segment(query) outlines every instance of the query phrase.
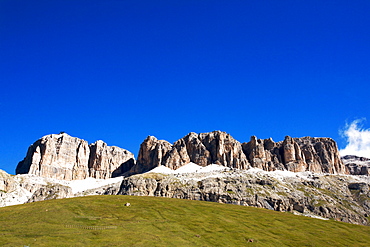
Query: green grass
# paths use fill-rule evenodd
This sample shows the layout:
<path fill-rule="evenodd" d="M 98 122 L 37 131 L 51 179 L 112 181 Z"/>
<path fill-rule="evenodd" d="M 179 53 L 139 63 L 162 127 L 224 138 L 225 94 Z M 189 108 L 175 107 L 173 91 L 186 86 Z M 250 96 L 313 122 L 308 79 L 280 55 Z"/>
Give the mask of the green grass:
<path fill-rule="evenodd" d="M 112 196 L 89 196 L 77 198 L 44 201 L 8 207 L 0 208 L 0 246 L 171 246 L 370 246 L 370 227 L 354 225 L 333 221 L 325 221 L 296 215 L 257 208 L 207 202 L 154 197 Z M 130 207 L 123 206 L 127 202 L 131 203 Z M 247 241 L 253 238 L 253 242 Z"/>

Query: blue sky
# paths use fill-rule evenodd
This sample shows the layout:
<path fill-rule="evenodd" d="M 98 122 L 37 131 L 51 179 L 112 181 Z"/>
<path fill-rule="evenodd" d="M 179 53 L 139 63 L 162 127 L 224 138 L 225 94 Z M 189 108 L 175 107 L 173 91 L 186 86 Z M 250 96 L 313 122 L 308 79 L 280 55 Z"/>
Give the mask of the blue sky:
<path fill-rule="evenodd" d="M 241 142 L 249 141 L 251 135 L 281 141 L 287 135 L 295 137 L 309 136 L 334 138 L 342 149 L 347 142 L 338 132 L 355 119 L 370 118 L 370 27 L 370 1 L 245 1 L 182 1 L 68 0 L 38 1 L 0 0 L 0 128 L 0 168 L 12 174 L 18 162 L 25 156 L 28 146 L 44 135 L 63 131 L 91 142 L 101 139 L 111 145 L 120 146 L 136 154 L 142 141 L 149 135 L 173 142 L 190 132 L 226 131 Z M 368 122 L 362 121 L 363 129 L 367 131 Z"/>

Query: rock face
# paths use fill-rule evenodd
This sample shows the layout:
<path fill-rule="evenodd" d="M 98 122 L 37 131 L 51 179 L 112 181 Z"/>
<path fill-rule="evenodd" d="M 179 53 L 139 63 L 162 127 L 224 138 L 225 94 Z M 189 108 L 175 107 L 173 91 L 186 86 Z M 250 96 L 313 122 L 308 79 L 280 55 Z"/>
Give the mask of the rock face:
<path fill-rule="evenodd" d="M 14 188 L 14 180 L 11 175 L 2 170 L 0 170 L 0 191 L 6 192 L 8 191 L 12 191 Z"/>
<path fill-rule="evenodd" d="M 342 156 L 342 160 L 351 175 L 369 175 L 370 173 L 370 159 L 368 158 L 360 157 L 353 155 L 347 155 L 343 157 Z"/>
<path fill-rule="evenodd" d="M 19 163 L 16 169 L 16 174 L 21 174 L 28 173 L 43 177 L 70 180 L 88 178 L 88 163 L 90 151 L 87 141 L 78 138 L 74 138 L 64 133 L 62 134 L 55 134 L 44 136 L 29 147 L 27 154 L 24 160 Z"/>
<path fill-rule="evenodd" d="M 109 178 L 120 172 L 122 168 L 130 169 L 133 164 L 134 155 L 126 150 L 116 147 L 110 147 L 101 141 L 88 145 L 87 141 L 78 138 L 72 137 L 65 133 L 44 136 L 29 147 L 26 157 L 18 165 L 16 169 L 16 174 L 32 174 L 43 177 L 67 180 L 71 180 L 84 179 L 88 177 L 101 178 Z"/>
<path fill-rule="evenodd" d="M 346 168 L 340 158 L 339 152 L 335 141 L 330 138 L 314 138 L 310 137 L 294 138 L 287 136 L 284 141 L 275 143 L 272 139 L 258 140 L 256 137 L 252 136 L 250 142 L 242 144 L 247 157 L 248 157 L 252 167 L 260 168 L 267 171 L 280 170 L 285 170 L 295 172 L 311 171 L 317 173 L 346 174 L 348 173 Z"/>
<path fill-rule="evenodd" d="M 201 166 L 205 166 L 211 164 L 219 164 L 224 166 L 242 169 L 246 169 L 250 167 L 247 158 L 243 152 L 242 145 L 228 134 L 220 131 L 214 131 L 214 132 L 198 134 L 192 132 L 174 143 L 173 145 L 166 141 L 156 139 L 155 137 L 149 136 L 141 145 L 138 157 L 137 163 L 130 172 L 131 174 L 144 172 L 161 165 L 168 167 L 172 169 L 176 169 L 190 162 L 196 163 Z"/>
<path fill-rule="evenodd" d="M 241 144 L 228 134 L 220 131 L 198 134 L 191 133 L 177 141 L 172 146 L 168 141 L 159 140 L 151 136 L 147 138 L 141 146 L 137 162 L 128 174 L 134 174 L 148 171 L 158 166 L 162 165 L 172 169 L 176 169 L 190 162 L 203 166 L 211 164 L 217 164 L 232 168 L 245 169 L 252 167 L 260 168 L 267 171 L 284 170 L 295 172 L 310 171 L 318 173 L 347 174 L 347 170 L 340 158 L 338 150 L 335 141 L 329 138 L 314 138 L 310 137 L 296 138 L 286 137 L 284 141 L 275 143 L 271 138 L 262 140 L 252 136 L 250 142 Z"/>
<path fill-rule="evenodd" d="M 216 164 L 231 168 L 235 168 L 243 170 L 253 167 L 262 169 L 267 171 L 284 170 L 295 172 L 310 171 L 317 173 L 344 174 L 349 173 L 340 158 L 336 143 L 331 138 L 314 138 L 310 137 L 294 138 L 287 136 L 284 141 L 275 142 L 271 139 L 258 139 L 253 135 L 248 143 L 240 143 L 227 133 L 219 131 L 197 134 L 192 132 L 172 144 L 166 141 L 158 139 L 152 136 L 147 137 L 141 145 L 136 164 L 133 154 L 121 148 L 108 146 L 102 140 L 89 145 L 84 140 L 63 134 L 45 136 L 30 146 L 27 155 L 24 160 L 19 163 L 16 170 L 17 174 L 29 173 L 44 177 L 68 180 L 82 179 L 91 177 L 104 179 L 122 175 L 131 175 L 145 172 L 162 165 L 175 170 L 191 162 L 203 166 L 211 164 Z"/>
<path fill-rule="evenodd" d="M 99 140 L 89 146 L 90 148 L 90 153 L 88 166 L 89 168 L 89 176 L 100 179 L 105 179 L 121 175 L 123 171 L 129 170 L 133 166 L 134 162 L 134 155 L 128 151 L 115 146 L 109 146 L 103 141 Z"/>
<path fill-rule="evenodd" d="M 166 153 L 171 149 L 172 145 L 168 142 L 163 140 L 159 140 L 156 138 L 152 136 L 148 136 L 141 145 L 140 148 L 137 161 L 138 162 L 136 163 L 141 165 L 136 165 L 132 168 L 131 172 L 134 173 L 141 173 L 150 170 L 155 167 L 160 165 L 163 164 L 163 159 Z"/>

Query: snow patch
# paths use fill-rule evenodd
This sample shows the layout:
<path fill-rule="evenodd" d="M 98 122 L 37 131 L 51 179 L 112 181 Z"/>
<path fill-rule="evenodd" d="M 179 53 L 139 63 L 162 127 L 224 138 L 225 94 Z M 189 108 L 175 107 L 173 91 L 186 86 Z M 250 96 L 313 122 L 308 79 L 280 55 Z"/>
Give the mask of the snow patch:
<path fill-rule="evenodd" d="M 91 189 L 97 188 L 122 181 L 124 177 L 120 177 L 105 179 L 100 179 L 90 178 L 92 177 L 81 180 L 77 180 L 67 181 L 59 180 L 58 183 L 69 187 L 72 189 L 72 193 L 76 193 Z"/>
<path fill-rule="evenodd" d="M 164 166 L 160 166 L 156 167 L 146 173 L 152 173 L 173 174 L 179 174 L 198 173 L 204 173 L 217 172 L 221 172 L 226 170 L 230 170 L 230 168 L 223 166 L 215 164 L 213 164 L 203 167 L 191 162 L 175 170 L 173 170 L 169 168 Z"/>
<path fill-rule="evenodd" d="M 201 172 L 213 172 L 218 171 L 222 172 L 220 171 L 231 170 L 229 169 L 231 168 L 220 165 L 214 164 L 212 164 L 201 168 Z"/>
<path fill-rule="evenodd" d="M 124 177 L 120 177 L 105 179 L 99 179 L 91 178 L 91 177 L 81 180 L 72 180 L 72 181 L 49 178 L 40 177 L 32 174 L 21 174 L 23 175 L 19 175 L 15 176 L 15 179 L 21 184 L 23 179 L 27 179 L 29 184 L 30 183 L 38 184 L 42 185 L 46 185 L 49 183 L 59 184 L 65 186 L 69 187 L 72 189 L 72 193 L 76 193 L 84 191 L 89 189 L 93 189 L 97 188 L 122 181 Z"/>
<path fill-rule="evenodd" d="M 161 166 L 156 167 L 151 170 L 145 173 L 156 173 L 169 174 L 173 174 L 174 172 L 173 170 L 165 166 L 161 165 Z"/>
<path fill-rule="evenodd" d="M 180 174 L 187 173 L 194 173 L 200 171 L 202 167 L 196 164 L 191 162 L 192 163 L 189 163 L 179 168 L 174 171 L 175 175 L 177 173 L 182 173 Z"/>
<path fill-rule="evenodd" d="M 306 171 L 307 172 L 295 172 L 279 170 L 271 171 L 267 171 L 257 168 L 251 168 L 247 170 L 246 169 L 245 173 L 258 176 L 266 176 L 281 180 L 285 179 L 286 178 L 293 178 L 310 179 L 314 176 L 314 173 Z M 320 174 L 315 174 L 318 175 Z"/>

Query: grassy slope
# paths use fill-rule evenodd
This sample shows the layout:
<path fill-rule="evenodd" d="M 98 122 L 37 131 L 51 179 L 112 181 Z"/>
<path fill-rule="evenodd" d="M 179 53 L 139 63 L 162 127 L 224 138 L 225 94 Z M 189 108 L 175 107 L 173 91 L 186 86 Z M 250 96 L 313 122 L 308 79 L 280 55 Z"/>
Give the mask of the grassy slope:
<path fill-rule="evenodd" d="M 333 221 L 326 221 L 263 209 L 198 201 L 151 197 L 113 196 L 91 196 L 76 198 L 45 201 L 28 204 L 0 208 L 0 246 L 152 246 L 321 246 L 370 246 L 370 227 L 354 225 Z M 123 206 L 125 202 L 130 202 L 132 206 L 128 207 Z M 247 242 L 251 238 L 255 242 Z M 114 228 L 103 229 L 109 226 Z"/>

